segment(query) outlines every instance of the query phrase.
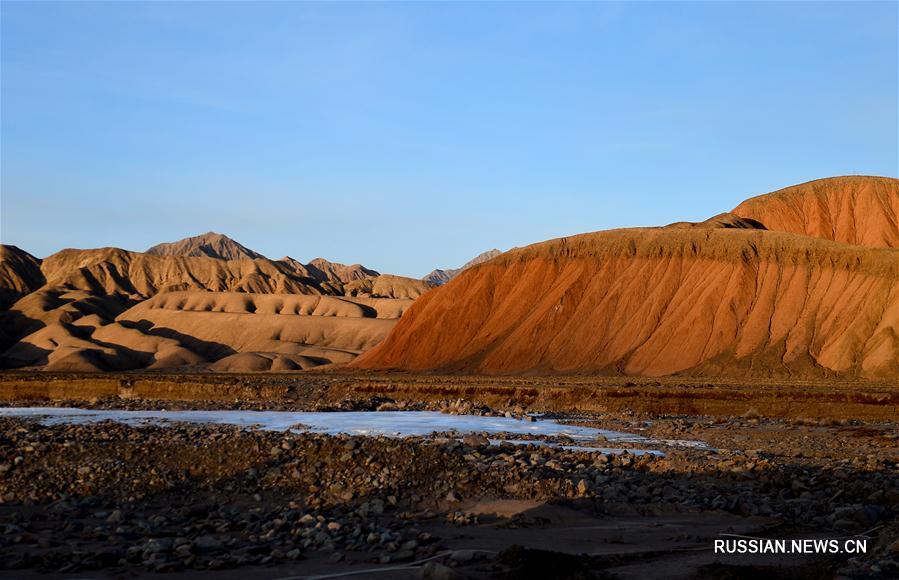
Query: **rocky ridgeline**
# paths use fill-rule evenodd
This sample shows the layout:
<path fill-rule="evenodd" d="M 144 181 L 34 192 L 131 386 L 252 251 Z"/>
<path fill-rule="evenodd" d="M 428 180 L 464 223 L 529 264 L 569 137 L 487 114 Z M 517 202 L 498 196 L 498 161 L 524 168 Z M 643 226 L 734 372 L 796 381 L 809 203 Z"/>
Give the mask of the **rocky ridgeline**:
<path fill-rule="evenodd" d="M 761 452 L 669 450 L 665 458 L 627 454 L 617 456 L 528 445 L 489 445 L 483 435 L 400 439 L 247 431 L 219 426 L 130 427 L 113 423 L 48 427 L 27 421 L 4 419 L 0 423 L 0 561 L 8 568 L 30 568 L 42 571 L 73 571 L 140 565 L 149 570 L 212 569 L 297 560 L 322 551 L 335 563 L 350 556 L 381 564 L 429 558 L 442 548 L 440 540 L 421 530 L 421 523 L 438 519 L 462 526 L 479 522 L 468 506 L 480 498 L 538 499 L 570 502 L 606 514 L 646 514 L 721 510 L 742 516 L 774 517 L 791 527 L 849 535 L 874 529 L 876 549 L 850 565 L 847 572 L 890 575 L 899 572 L 895 543 L 899 490 L 896 461 L 873 456 L 832 468 Z M 521 517 L 510 524 L 533 525 Z"/>

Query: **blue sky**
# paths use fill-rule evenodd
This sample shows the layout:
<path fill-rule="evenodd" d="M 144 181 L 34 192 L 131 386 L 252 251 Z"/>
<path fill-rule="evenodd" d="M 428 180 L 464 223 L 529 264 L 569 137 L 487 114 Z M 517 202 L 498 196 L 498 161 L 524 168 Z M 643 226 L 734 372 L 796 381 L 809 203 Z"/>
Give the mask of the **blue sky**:
<path fill-rule="evenodd" d="M 42 257 L 64 247 L 116 246 L 134 250 L 210 230 L 220 231 L 269 256 L 360 262 L 382 271 L 420 277 L 435 267 L 455 267 L 488 247 L 506 249 L 558 236 L 615 227 L 698 220 L 729 209 L 744 198 L 819 177 L 846 174 L 897 175 L 897 2 L 563 3 L 79 3 L 1 3 L 2 55 L 0 238 Z"/>

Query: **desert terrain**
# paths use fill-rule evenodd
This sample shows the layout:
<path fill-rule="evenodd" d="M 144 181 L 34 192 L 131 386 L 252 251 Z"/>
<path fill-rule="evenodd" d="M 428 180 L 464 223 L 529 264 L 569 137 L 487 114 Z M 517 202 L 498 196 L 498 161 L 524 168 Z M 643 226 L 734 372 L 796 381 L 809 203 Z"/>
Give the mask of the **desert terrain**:
<path fill-rule="evenodd" d="M 818 180 L 752 198 L 706 221 L 588 233 L 479 256 L 459 269 L 441 268 L 419 280 L 321 260 L 270 259 L 224 236 L 211 233 L 134 252 L 118 249 L 64 250 L 42 259 L 5 245 L 0 263 L 0 342 L 0 577 L 371 578 L 648 578 L 852 578 L 899 577 L 899 179 L 853 176 Z M 740 538 L 867 540 L 865 553 L 789 554 L 715 554 L 714 540 Z"/>
<path fill-rule="evenodd" d="M 173 243 L 157 245 L 143 253 L 107 248 L 88 250 L 65 249 L 40 261 L 16 247 L 4 247 L 0 271 L 7 311 L 0 313 L 3 327 L 0 366 L 78 372 L 166 368 L 220 371 L 271 371 L 303 369 L 323 364 L 345 363 L 383 339 L 411 302 L 432 286 L 423 281 L 377 273 L 358 264 L 348 266 L 318 258 L 306 264 L 289 257 L 272 261 L 220 234 L 210 233 Z"/>

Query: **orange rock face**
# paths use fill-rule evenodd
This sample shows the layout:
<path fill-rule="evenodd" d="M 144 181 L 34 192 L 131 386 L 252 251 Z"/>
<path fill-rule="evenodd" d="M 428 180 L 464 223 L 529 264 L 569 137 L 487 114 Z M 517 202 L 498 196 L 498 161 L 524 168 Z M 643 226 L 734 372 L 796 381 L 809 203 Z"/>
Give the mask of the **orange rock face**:
<path fill-rule="evenodd" d="M 893 249 L 899 237 L 895 220 L 899 191 L 896 180 L 881 178 L 842 178 L 799 186 L 743 203 L 733 213 L 768 229 L 748 227 L 731 219 L 715 219 L 693 227 L 645 228 L 592 233 L 545 242 L 509 252 L 469 270 L 418 300 L 381 344 L 352 362 L 354 367 L 484 373 L 565 372 L 655 376 L 682 373 L 723 376 L 741 374 L 817 377 L 826 375 L 899 378 L 899 250 Z M 794 229 L 803 233 L 822 232 L 820 238 L 780 231 Z M 815 222 L 805 227 L 797 215 L 804 215 Z"/>
<path fill-rule="evenodd" d="M 733 214 L 761 222 L 770 230 L 790 232 L 851 244 L 873 247 L 899 248 L 899 180 L 880 177 L 847 176 L 813 181 L 749 199 L 733 210 Z"/>

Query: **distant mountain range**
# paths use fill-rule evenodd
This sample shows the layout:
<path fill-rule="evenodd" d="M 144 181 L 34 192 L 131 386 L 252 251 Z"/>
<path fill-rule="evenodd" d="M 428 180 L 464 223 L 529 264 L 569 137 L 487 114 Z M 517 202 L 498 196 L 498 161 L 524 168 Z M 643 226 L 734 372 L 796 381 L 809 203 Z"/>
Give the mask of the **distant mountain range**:
<path fill-rule="evenodd" d="M 421 279 L 436 286 L 442 285 L 448 282 L 463 271 L 473 266 L 487 261 L 503 253 L 497 249 L 491 249 L 480 254 L 459 268 L 451 269 L 436 269 Z"/>
<path fill-rule="evenodd" d="M 220 371 L 292 370 L 331 363 L 345 363 L 383 339 L 409 304 L 433 286 L 424 281 L 381 273 L 358 264 L 346 265 L 318 258 L 306 264 L 289 257 L 274 261 L 224 235 L 210 232 L 178 241 L 156 245 L 145 252 L 131 252 L 117 248 L 65 249 L 41 260 L 14 246 L 0 246 L 0 368 L 24 367 L 60 371 L 90 372 L 108 370 L 180 368 Z"/>

